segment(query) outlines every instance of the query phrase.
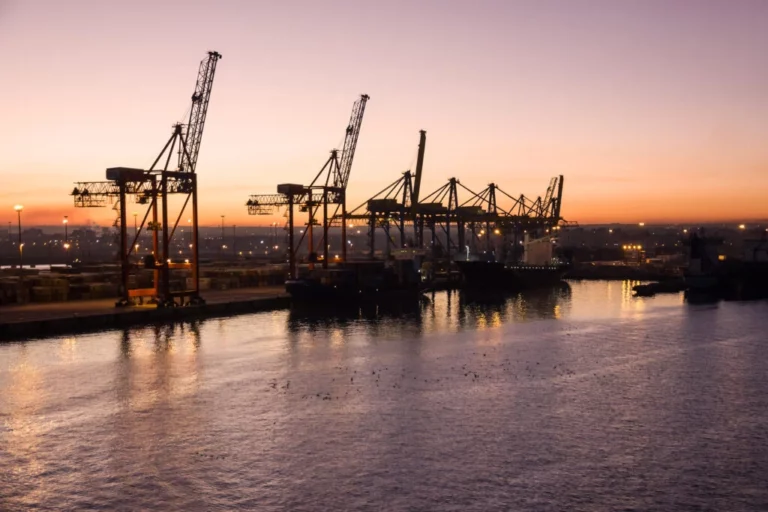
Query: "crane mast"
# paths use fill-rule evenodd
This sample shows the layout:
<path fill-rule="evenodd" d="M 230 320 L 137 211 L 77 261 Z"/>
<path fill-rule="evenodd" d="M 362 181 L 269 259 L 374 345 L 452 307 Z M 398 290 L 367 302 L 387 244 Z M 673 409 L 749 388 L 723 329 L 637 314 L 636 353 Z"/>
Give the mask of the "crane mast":
<path fill-rule="evenodd" d="M 339 167 L 334 177 L 334 187 L 346 189 L 350 175 L 354 156 L 359 136 L 366 103 L 369 98 L 368 94 L 363 94 L 354 104 L 347 129 Z"/>
<path fill-rule="evenodd" d="M 179 171 L 195 172 L 206 117 L 216 68 L 217 61 L 222 57 L 217 51 L 210 51 L 207 58 L 201 61 L 195 88 L 192 98 L 192 104 L 185 138 L 186 152 L 180 152 L 179 159 Z"/>

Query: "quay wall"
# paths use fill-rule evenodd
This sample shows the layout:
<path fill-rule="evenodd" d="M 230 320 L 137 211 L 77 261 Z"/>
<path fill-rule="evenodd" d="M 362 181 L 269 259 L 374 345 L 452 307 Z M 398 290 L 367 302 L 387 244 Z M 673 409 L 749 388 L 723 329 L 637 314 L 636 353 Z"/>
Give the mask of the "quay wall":
<path fill-rule="evenodd" d="M 177 322 L 198 319 L 281 309 L 288 307 L 290 303 L 289 295 L 284 294 L 211 303 L 199 306 L 168 308 L 145 307 L 141 308 L 114 308 L 99 310 L 86 314 L 73 314 L 33 320 L 15 321 L 0 323 L 0 341 L 23 340 L 105 330 L 135 326 Z"/>

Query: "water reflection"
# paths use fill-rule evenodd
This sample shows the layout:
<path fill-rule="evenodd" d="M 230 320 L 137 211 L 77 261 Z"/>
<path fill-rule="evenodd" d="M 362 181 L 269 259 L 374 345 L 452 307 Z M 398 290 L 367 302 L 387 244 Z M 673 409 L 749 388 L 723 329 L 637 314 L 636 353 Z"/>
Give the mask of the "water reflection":
<path fill-rule="evenodd" d="M 570 306 L 571 296 L 571 287 L 566 283 L 561 283 L 556 286 L 546 288 L 527 290 L 515 293 L 499 291 L 487 291 L 481 292 L 465 290 L 458 292 L 459 306 L 458 320 L 462 326 L 497 327 L 503 322 L 513 322 L 546 319 L 560 319 Z"/>
<path fill-rule="evenodd" d="M 290 331 L 298 331 L 321 328 L 340 327 L 357 322 L 367 323 L 373 325 L 389 319 L 398 319 L 415 326 L 420 323 L 423 304 L 429 300 L 423 297 L 410 300 L 395 302 L 372 303 L 359 305 L 355 304 L 330 304 L 302 305 L 293 305 L 290 310 L 288 318 L 288 327 Z"/>
<path fill-rule="evenodd" d="M 319 329 L 327 331 L 338 331 L 342 336 L 351 328 L 363 329 L 373 337 L 382 334 L 382 329 L 389 331 L 393 329 L 407 330 L 417 334 L 445 331 L 453 332 L 470 328 L 479 329 L 498 327 L 504 323 L 544 319 L 559 319 L 570 310 L 571 298 L 571 287 L 566 283 L 561 283 L 553 287 L 519 292 L 486 291 L 450 291 L 434 292 L 415 301 L 361 305 L 332 305 L 292 306 L 288 316 L 288 331 L 294 335 L 307 334 Z"/>
<path fill-rule="evenodd" d="M 570 497 L 586 493 L 595 499 L 586 509 L 650 508 L 663 495 L 728 511 L 728 500 L 758 511 L 766 501 L 760 471 L 744 472 L 744 459 L 766 468 L 760 426 L 766 423 L 763 304 L 721 304 L 711 307 L 683 307 L 677 294 L 627 301 L 630 283 L 573 282 L 568 286 L 510 294 L 439 292 L 416 304 L 391 304 L 356 308 L 320 307 L 269 312 L 12 344 L 0 344 L 0 510 L 96 509 L 101 510 L 309 510 L 434 508 L 434 503 L 478 503 L 472 510 L 492 509 L 494 503 L 510 503 L 511 492 L 521 497 L 510 509 L 574 510 Z M 700 493 L 702 479 L 725 491 L 716 503 Z M 660 502 L 658 508 L 673 510 L 675 503 Z M 543 502 L 542 486 L 553 489 Z M 615 478 L 629 472 L 640 478 Z M 575 468 L 557 461 L 577 461 Z"/>
<path fill-rule="evenodd" d="M 113 385 L 118 403 L 123 410 L 130 411 L 140 410 L 160 402 L 167 402 L 179 397 L 195 394 L 199 381 L 199 370 L 198 351 L 200 347 L 200 331 L 201 321 L 157 325 L 139 329 L 126 329 L 120 332 L 119 355 L 115 362 L 114 380 Z"/>
<path fill-rule="evenodd" d="M 4 447 L 0 452 L 5 454 L 12 462 L 16 479 L 26 483 L 33 481 L 46 470 L 45 458 L 42 453 L 42 438 L 47 428 L 37 419 L 44 408 L 45 398 L 45 389 L 40 371 L 29 359 L 26 343 L 18 346 L 18 356 L 15 364 L 9 368 L 9 380 L 5 383 L 6 393 L 0 403 L 5 402 L 0 411 L 0 417 L 5 418 L 0 432 Z M 29 483 L 23 491 L 29 493 L 28 503 L 40 497 L 40 490 Z"/>

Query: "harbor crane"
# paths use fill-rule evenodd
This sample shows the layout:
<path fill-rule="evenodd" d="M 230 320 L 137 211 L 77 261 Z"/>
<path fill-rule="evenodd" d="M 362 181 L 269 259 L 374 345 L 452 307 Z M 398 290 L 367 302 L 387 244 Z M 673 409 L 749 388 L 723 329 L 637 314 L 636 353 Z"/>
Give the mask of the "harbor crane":
<path fill-rule="evenodd" d="M 433 258 L 450 260 L 453 255 L 461 253 L 470 244 L 475 251 L 491 252 L 494 248 L 493 235 L 502 236 L 502 242 L 511 241 L 511 252 L 515 252 L 524 233 L 543 234 L 569 224 L 560 217 L 564 176 L 552 177 L 544 197 L 532 199 L 523 195 L 513 197 L 493 182 L 480 192 L 475 192 L 454 177 L 434 191 L 422 196 L 417 187 L 423 171 L 423 151 L 425 143 L 425 134 L 421 132 L 416 175 L 408 171 L 399 179 L 350 212 L 348 218 L 367 222 L 369 227 L 368 236 L 369 256 L 375 258 L 376 229 L 384 229 L 386 244 L 383 254 L 388 255 L 397 242 L 389 233 L 392 225 L 399 231 L 400 247 L 406 247 L 406 227 L 412 227 L 415 248 L 430 250 Z M 497 195 L 508 206 L 502 207 L 497 201 Z M 432 236 L 425 242 L 426 232 Z"/>
<path fill-rule="evenodd" d="M 287 224 L 288 240 L 289 274 L 292 279 L 296 277 L 297 252 L 306 236 L 311 265 L 318 259 L 315 252 L 314 227 L 317 223 L 317 218 L 322 207 L 322 264 L 327 269 L 329 258 L 329 229 L 333 223 L 337 222 L 341 229 L 341 261 L 347 261 L 347 226 L 346 193 L 367 102 L 370 97 L 363 93 L 354 104 L 346 130 L 344 144 L 339 156 L 339 149 L 333 149 L 329 157 L 309 185 L 289 184 L 278 184 L 276 194 L 251 195 L 246 204 L 250 215 L 268 215 L 283 207 L 287 208 L 288 220 Z M 296 244 L 294 230 L 295 216 L 294 207 L 298 206 L 300 211 L 308 213 L 307 229 Z M 333 212 L 328 211 L 330 207 L 334 208 Z"/>
<path fill-rule="evenodd" d="M 107 168 L 106 174 L 107 181 L 93 182 L 78 182 L 71 193 L 76 207 L 100 207 L 112 204 L 114 209 L 119 211 L 115 226 L 119 231 L 121 276 L 120 297 L 116 306 L 128 306 L 147 298 L 159 307 L 203 304 L 204 300 L 200 297 L 198 214 L 197 164 L 217 63 L 222 56 L 218 52 L 210 51 L 200 64 L 193 95 L 188 122 L 175 124 L 170 137 L 148 170 L 123 167 Z M 143 257 L 143 268 L 153 270 L 153 287 L 139 288 L 131 282 L 131 273 L 140 267 L 130 259 L 138 254 L 140 236 L 145 229 L 152 233 L 152 251 Z M 184 262 L 172 260 L 171 247 L 180 222 L 190 202 L 192 211 L 188 226 L 191 231 L 191 242 Z M 130 243 L 127 226 L 129 196 L 138 205 L 147 207 Z M 171 290 L 170 273 L 171 269 L 190 269 L 192 274 L 191 287 L 187 285 L 184 290 Z M 173 221 L 169 219 L 171 196 L 178 197 L 184 201 Z M 169 168 L 174 151 L 178 152 L 176 168 Z"/>
<path fill-rule="evenodd" d="M 408 170 L 404 172 L 400 178 L 386 187 L 364 203 L 350 211 L 347 218 L 351 220 L 362 220 L 368 222 L 368 242 L 371 258 L 374 252 L 376 228 L 380 228 L 384 230 L 387 240 L 391 240 L 390 230 L 392 225 L 398 230 L 401 249 L 406 247 L 406 237 L 405 230 L 406 224 L 413 224 L 416 217 L 421 183 L 426 145 L 426 131 L 420 130 L 415 172 Z M 415 233 L 418 241 L 420 233 Z M 389 242 L 385 248 L 389 249 Z"/>

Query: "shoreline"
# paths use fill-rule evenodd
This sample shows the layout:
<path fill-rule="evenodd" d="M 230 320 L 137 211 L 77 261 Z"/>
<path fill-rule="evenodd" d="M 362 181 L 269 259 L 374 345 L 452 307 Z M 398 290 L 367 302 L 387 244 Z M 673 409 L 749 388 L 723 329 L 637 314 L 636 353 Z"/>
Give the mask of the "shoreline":
<path fill-rule="evenodd" d="M 232 290 L 227 293 L 214 293 L 206 298 L 206 305 L 185 307 L 159 309 L 153 306 L 140 306 L 121 308 L 114 307 L 114 299 L 91 301 L 12 306 L 0 309 L 0 343 L 76 334 L 152 324 L 173 322 L 283 309 L 290 305 L 290 299 L 282 287 L 271 287 L 267 289 L 244 289 Z"/>

